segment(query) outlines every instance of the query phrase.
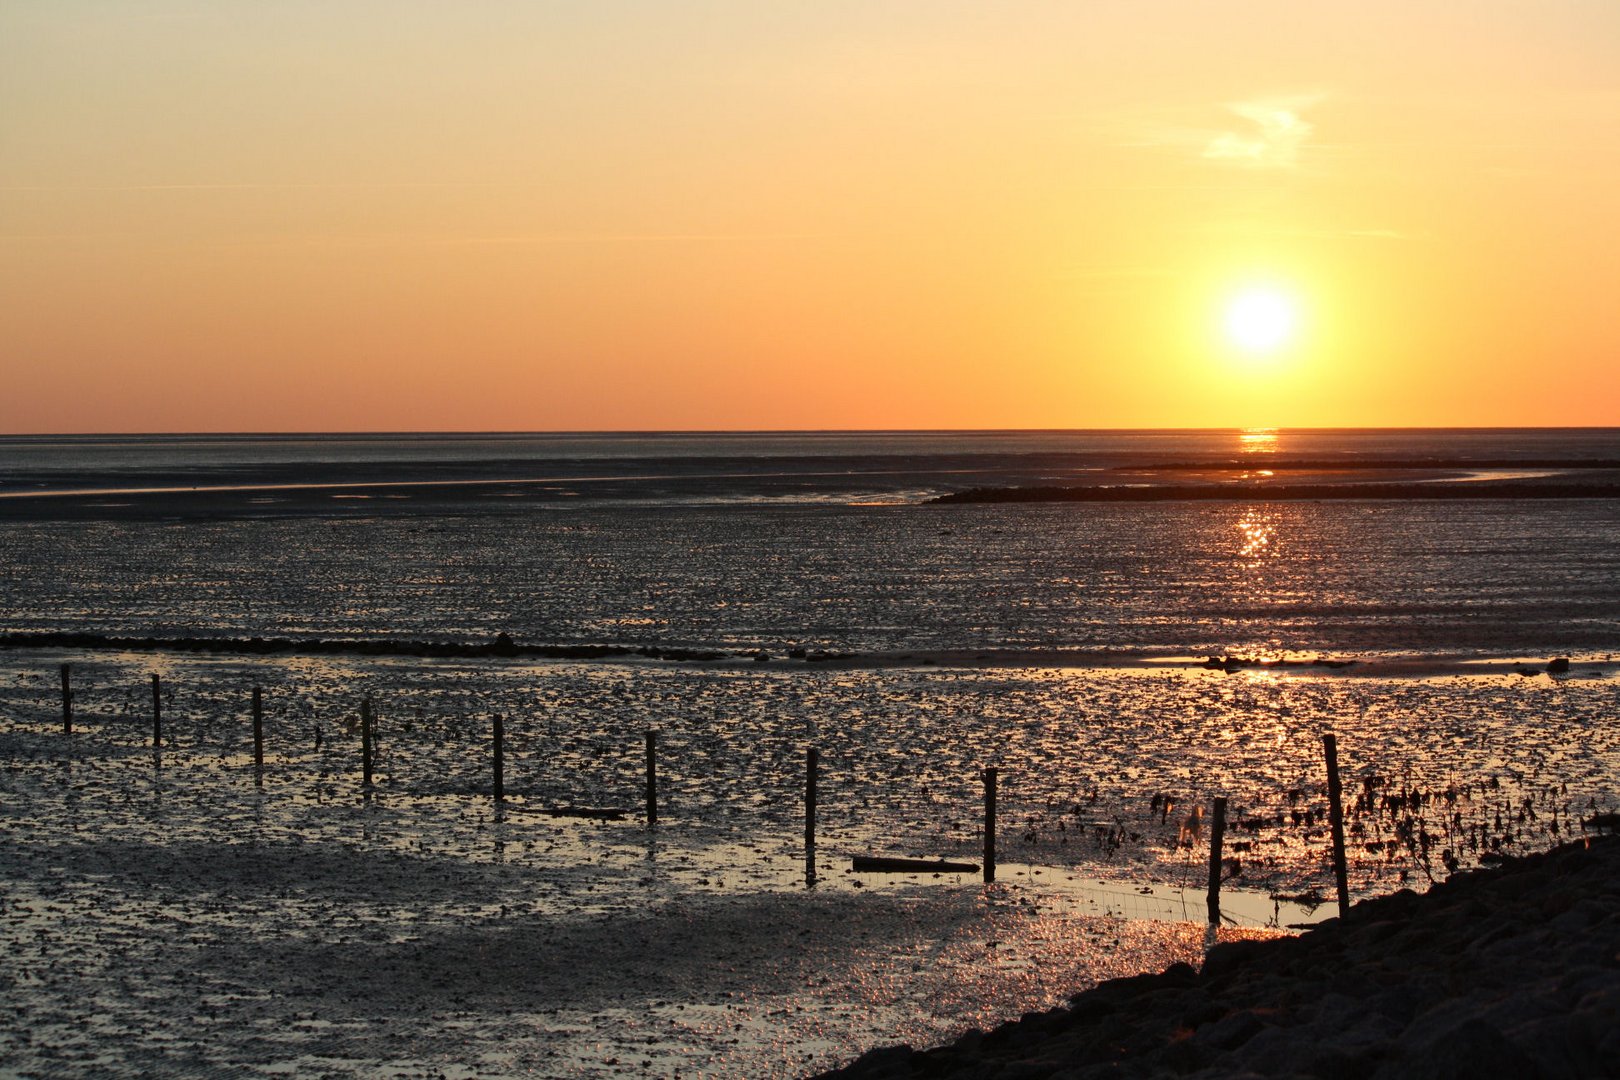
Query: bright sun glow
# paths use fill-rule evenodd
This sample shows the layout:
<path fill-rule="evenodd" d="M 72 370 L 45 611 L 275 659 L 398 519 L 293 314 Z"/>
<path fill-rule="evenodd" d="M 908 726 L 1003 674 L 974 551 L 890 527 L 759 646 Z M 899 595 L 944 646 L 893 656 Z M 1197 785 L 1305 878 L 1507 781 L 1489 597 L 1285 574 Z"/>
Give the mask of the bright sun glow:
<path fill-rule="evenodd" d="M 1275 288 L 1256 287 L 1245 290 L 1234 297 L 1225 310 L 1225 329 L 1228 339 L 1243 351 L 1258 354 L 1271 353 L 1285 345 L 1294 337 L 1298 321 L 1296 306 L 1291 297 Z"/>

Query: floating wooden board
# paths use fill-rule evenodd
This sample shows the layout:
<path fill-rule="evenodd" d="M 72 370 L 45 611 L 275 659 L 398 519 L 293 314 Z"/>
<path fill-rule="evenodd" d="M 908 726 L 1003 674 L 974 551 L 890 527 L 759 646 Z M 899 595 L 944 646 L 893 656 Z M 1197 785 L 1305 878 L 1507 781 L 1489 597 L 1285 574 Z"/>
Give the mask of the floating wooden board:
<path fill-rule="evenodd" d="M 545 816 L 610 820 L 621 820 L 628 811 L 616 808 L 564 807 L 531 808 L 524 806 L 522 809 Z"/>
<path fill-rule="evenodd" d="M 852 859 L 854 872 L 879 873 L 913 873 L 922 872 L 945 873 L 977 873 L 980 869 L 979 865 L 935 860 L 866 856 L 857 856 Z"/>

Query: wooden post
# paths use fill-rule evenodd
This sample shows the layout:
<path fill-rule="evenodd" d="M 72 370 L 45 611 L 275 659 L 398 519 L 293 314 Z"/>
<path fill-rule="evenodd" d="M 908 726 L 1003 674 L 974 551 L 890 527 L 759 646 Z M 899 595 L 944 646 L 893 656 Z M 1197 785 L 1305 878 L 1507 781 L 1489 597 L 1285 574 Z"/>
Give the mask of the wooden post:
<path fill-rule="evenodd" d="M 495 714 L 493 722 L 493 799 L 497 802 L 504 801 L 504 735 L 503 718 L 501 714 Z"/>
<path fill-rule="evenodd" d="M 253 734 L 255 779 L 256 785 L 262 786 L 263 774 L 263 739 L 262 692 L 260 687 L 254 686 L 252 690 L 252 730 Z"/>
<path fill-rule="evenodd" d="M 70 682 L 70 664 L 64 662 L 60 667 L 63 726 L 63 734 L 72 734 L 72 692 Z"/>
<path fill-rule="evenodd" d="M 154 672 L 151 676 L 152 698 L 153 733 L 153 749 L 160 749 L 162 744 L 162 713 L 160 676 Z"/>
<path fill-rule="evenodd" d="M 657 732 L 647 731 L 645 737 L 645 788 L 646 822 L 649 829 L 657 824 L 657 782 L 656 759 Z"/>
<path fill-rule="evenodd" d="M 1333 861 L 1340 918 L 1348 916 L 1349 904 L 1341 783 L 1338 768 L 1336 738 L 1335 734 L 1325 734 L 1323 740 L 1328 779 L 1329 814 L 1333 851 Z"/>
<path fill-rule="evenodd" d="M 373 728 L 371 699 L 368 695 L 361 702 L 361 722 L 363 787 L 368 794 L 372 787 L 373 757 Z"/>
<path fill-rule="evenodd" d="M 997 788 L 998 768 L 991 766 L 983 771 L 984 798 L 983 877 L 985 883 L 995 882 L 996 866 L 995 857 Z"/>
<path fill-rule="evenodd" d="M 805 851 L 806 881 L 807 887 L 816 883 L 816 846 L 817 790 L 819 755 L 817 748 L 809 747 L 806 752 L 805 832 Z"/>
<path fill-rule="evenodd" d="M 1208 883 L 1208 920 L 1211 926 L 1218 926 L 1220 921 L 1220 906 L 1219 897 L 1221 878 L 1222 853 L 1226 820 L 1227 798 L 1223 796 L 1214 798 L 1210 840 L 1209 874 Z"/>

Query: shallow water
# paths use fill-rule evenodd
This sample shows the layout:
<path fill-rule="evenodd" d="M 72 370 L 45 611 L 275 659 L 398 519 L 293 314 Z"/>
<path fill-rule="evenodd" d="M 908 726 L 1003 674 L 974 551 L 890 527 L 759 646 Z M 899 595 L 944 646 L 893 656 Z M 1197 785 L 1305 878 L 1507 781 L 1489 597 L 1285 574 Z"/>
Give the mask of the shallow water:
<path fill-rule="evenodd" d="M 1134 505 L 844 508 L 581 508 L 514 515 L 288 518 L 261 521 L 30 523 L 0 529 L 0 553 L 14 572 L 0 586 L 0 628 L 188 636 L 286 636 L 487 639 L 504 630 L 520 641 L 649 644 L 712 648 L 948 649 L 1071 648 L 1260 655 L 1289 651 L 1363 654 L 1464 652 L 1531 656 L 1604 654 L 1620 639 L 1620 551 L 1607 539 L 1620 533 L 1620 503 L 1576 500 L 1555 510 L 1533 503 L 1423 504 Z"/>
<path fill-rule="evenodd" d="M 1541 812 L 1517 848 L 1548 846 L 1550 814 L 1592 801 L 1614 808 L 1616 679 L 1504 675 L 1428 679 L 1142 670 L 760 670 L 753 666 L 213 658 L 17 652 L 0 666 L 6 932 L 15 964 L 6 996 L 24 1010 L 4 1045 L 6 1060 L 93 1074 L 226 1061 L 254 1074 L 297 1071 L 571 1075 L 796 1075 L 900 1038 L 923 1044 L 1054 1003 L 1096 980 L 1199 956 L 1204 851 L 1176 847 L 1178 814 L 1155 813 L 1152 795 L 1169 794 L 1184 808 L 1226 793 L 1243 868 L 1226 885 L 1235 934 L 1303 917 L 1298 907 L 1267 910 L 1267 893 L 1328 892 L 1325 824 L 1276 821 L 1245 832 L 1238 822 L 1323 807 L 1319 732 L 1337 726 L 1349 793 L 1374 772 L 1416 789 L 1495 779 L 1501 787 L 1462 799 L 1470 824 L 1530 799 Z M 1000 883 L 985 887 L 972 875 L 853 875 L 849 856 L 870 853 L 979 859 L 981 769 L 1000 767 Z M 1353 888 L 1424 886 L 1429 873 L 1413 851 L 1364 850 L 1393 827 L 1373 814 L 1351 814 Z M 805 888 L 802 840 L 803 748 L 819 745 L 818 884 Z M 379 773 L 373 797 L 361 799 L 356 706 L 369 693 L 379 716 Z M 640 819 L 644 729 L 660 731 L 660 826 L 651 836 Z M 504 813 L 489 800 L 489 714 L 500 711 L 509 733 Z M 265 687 L 267 766 L 263 788 L 253 784 L 247 688 Z M 150 751 L 150 671 L 163 674 L 166 749 L 156 761 Z M 76 733 L 61 735 L 56 663 L 72 660 Z M 550 806 L 625 807 L 621 822 L 553 818 L 539 811 Z"/>

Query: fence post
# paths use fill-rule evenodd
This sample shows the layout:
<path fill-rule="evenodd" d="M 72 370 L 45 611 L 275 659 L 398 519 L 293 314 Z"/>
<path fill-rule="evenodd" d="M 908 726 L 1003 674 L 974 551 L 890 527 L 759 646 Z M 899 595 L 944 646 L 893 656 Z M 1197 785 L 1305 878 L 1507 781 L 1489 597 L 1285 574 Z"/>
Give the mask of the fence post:
<path fill-rule="evenodd" d="M 645 735 L 645 787 L 646 823 L 649 828 L 657 826 L 657 776 L 656 755 L 657 735 L 656 731 L 648 731 Z"/>
<path fill-rule="evenodd" d="M 162 744 L 161 693 L 160 676 L 154 672 L 151 676 L 153 731 L 153 749 L 160 749 Z"/>
<path fill-rule="evenodd" d="M 1220 906 L 1219 897 L 1221 878 L 1222 852 L 1226 819 L 1227 797 L 1222 796 L 1214 798 L 1210 840 L 1209 874 L 1208 883 L 1208 920 L 1211 926 L 1218 926 L 1220 921 Z"/>
<path fill-rule="evenodd" d="M 262 691 L 258 685 L 252 688 L 252 727 L 254 751 L 255 784 L 262 787 L 264 766 L 263 761 L 263 736 Z"/>
<path fill-rule="evenodd" d="M 72 692 L 70 682 L 70 664 L 64 662 L 60 667 L 61 694 L 62 702 L 63 734 L 72 734 Z"/>
<path fill-rule="evenodd" d="M 814 746 L 807 748 L 806 755 L 805 830 L 805 848 L 806 882 L 807 886 L 815 885 L 816 879 L 816 843 L 817 791 L 819 752 Z"/>
<path fill-rule="evenodd" d="M 1349 904 L 1341 784 L 1338 767 L 1336 736 L 1330 733 L 1323 736 L 1323 741 L 1328 779 L 1329 815 L 1333 852 L 1333 858 L 1339 913 L 1341 918 L 1348 916 Z"/>
<path fill-rule="evenodd" d="M 995 855 L 997 787 L 998 773 L 997 766 L 986 767 L 983 773 L 984 791 L 984 830 L 983 879 L 986 884 L 995 882 L 996 866 Z"/>
<path fill-rule="evenodd" d="M 372 787 L 373 757 L 373 727 L 371 699 L 369 695 L 362 699 L 361 708 L 361 720 L 363 787 L 368 795 Z"/>
<path fill-rule="evenodd" d="M 504 801 L 504 735 L 503 718 L 501 714 L 495 714 L 493 721 L 493 799 L 497 802 Z"/>

